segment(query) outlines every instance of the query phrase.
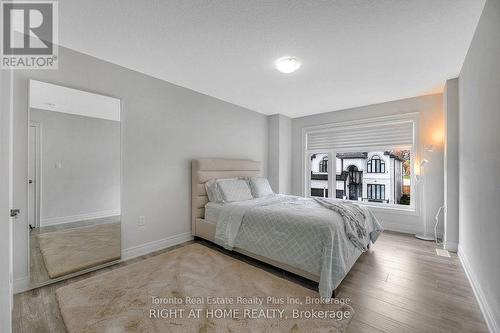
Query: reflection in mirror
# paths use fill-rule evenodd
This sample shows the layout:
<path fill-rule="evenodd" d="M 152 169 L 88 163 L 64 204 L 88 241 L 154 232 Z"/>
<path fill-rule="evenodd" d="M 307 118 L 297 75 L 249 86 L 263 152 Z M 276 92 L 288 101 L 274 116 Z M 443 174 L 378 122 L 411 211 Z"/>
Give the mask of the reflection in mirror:
<path fill-rule="evenodd" d="M 120 100 L 113 98 L 32 80 L 30 84 L 29 133 L 29 173 L 28 209 L 30 256 L 30 279 L 32 285 L 37 285 L 80 272 L 88 271 L 119 260 L 121 256 L 120 182 L 121 149 Z"/>

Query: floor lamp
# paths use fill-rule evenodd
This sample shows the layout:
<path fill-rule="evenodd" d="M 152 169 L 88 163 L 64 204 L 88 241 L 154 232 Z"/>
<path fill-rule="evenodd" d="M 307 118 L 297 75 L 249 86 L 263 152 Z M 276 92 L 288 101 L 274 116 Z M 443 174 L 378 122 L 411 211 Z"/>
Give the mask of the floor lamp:
<path fill-rule="evenodd" d="M 422 200 L 423 222 L 423 232 L 424 233 L 415 235 L 416 238 L 423 240 L 430 241 L 434 241 L 434 236 L 428 234 L 427 217 L 426 205 L 425 190 L 425 172 L 424 174 L 425 167 L 429 162 L 428 160 L 424 159 L 420 162 L 420 177 L 419 181 L 422 182 Z"/>

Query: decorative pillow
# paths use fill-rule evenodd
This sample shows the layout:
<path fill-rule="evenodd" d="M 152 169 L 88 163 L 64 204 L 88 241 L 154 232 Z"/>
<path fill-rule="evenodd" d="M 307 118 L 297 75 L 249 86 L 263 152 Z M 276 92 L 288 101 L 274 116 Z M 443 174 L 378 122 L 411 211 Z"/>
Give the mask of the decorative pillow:
<path fill-rule="evenodd" d="M 250 186 L 253 197 L 258 198 L 275 194 L 271 188 L 271 187 L 267 178 L 259 177 L 250 177 L 249 182 Z"/>
<path fill-rule="evenodd" d="M 217 185 L 219 190 L 222 195 L 223 200 L 226 202 L 235 202 L 240 201 L 249 200 L 253 199 L 253 197 L 247 181 L 243 179 L 230 179 L 232 180 L 225 179 L 217 180 Z"/>
<path fill-rule="evenodd" d="M 210 202 L 220 203 L 224 201 L 218 187 L 216 179 L 211 179 L 205 183 L 205 188 Z"/>

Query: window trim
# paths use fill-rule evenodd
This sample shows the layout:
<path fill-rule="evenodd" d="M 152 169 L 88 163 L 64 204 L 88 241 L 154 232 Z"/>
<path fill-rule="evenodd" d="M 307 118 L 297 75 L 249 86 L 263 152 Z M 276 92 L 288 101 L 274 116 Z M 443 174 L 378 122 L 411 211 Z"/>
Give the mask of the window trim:
<path fill-rule="evenodd" d="M 312 132 L 328 130 L 330 128 L 337 128 L 343 126 L 362 127 L 372 123 L 383 122 L 387 124 L 410 120 L 413 124 L 413 141 L 411 145 L 398 147 L 397 148 L 410 150 L 410 162 L 411 182 L 410 197 L 414 198 L 408 206 L 397 204 L 392 204 L 358 201 L 358 203 L 374 209 L 379 212 L 412 215 L 417 216 L 421 214 L 420 209 L 421 203 L 419 198 L 417 198 L 417 176 L 415 172 L 417 157 L 421 155 L 417 147 L 420 147 L 419 136 L 419 112 L 401 114 L 388 116 L 368 118 L 350 121 L 329 123 L 319 125 L 307 126 L 302 128 L 302 146 L 301 150 L 302 156 L 301 181 L 302 185 L 301 192 L 303 197 L 310 197 L 310 193 L 307 189 L 309 185 L 310 181 L 308 174 L 310 171 L 310 164 L 308 165 L 307 157 L 314 153 L 329 153 L 329 161 L 333 161 L 332 156 L 336 156 L 337 153 L 358 150 L 372 151 L 377 150 L 384 151 L 393 149 L 397 147 L 380 146 L 358 147 L 354 148 L 330 150 L 326 149 L 316 150 L 307 150 L 307 135 Z M 330 167 L 328 172 L 329 176 L 328 189 L 329 187 L 329 194 L 333 194 L 331 190 L 336 185 L 333 181 L 336 172 L 332 173 L 332 168 Z M 331 196 L 330 198 L 337 200 L 341 200 Z"/>

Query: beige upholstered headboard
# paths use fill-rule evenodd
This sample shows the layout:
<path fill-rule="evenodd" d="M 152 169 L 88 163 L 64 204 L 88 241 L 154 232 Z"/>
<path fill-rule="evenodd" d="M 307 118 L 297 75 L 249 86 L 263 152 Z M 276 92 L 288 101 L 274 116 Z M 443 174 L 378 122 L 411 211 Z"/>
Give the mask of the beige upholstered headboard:
<path fill-rule="evenodd" d="M 192 211 L 192 234 L 196 235 L 195 227 L 197 218 L 204 219 L 204 207 L 208 201 L 204 183 L 211 179 L 224 178 L 257 176 L 261 175 L 261 162 L 249 160 L 233 159 L 197 159 L 192 161 L 192 201 L 191 205 Z"/>

